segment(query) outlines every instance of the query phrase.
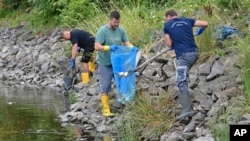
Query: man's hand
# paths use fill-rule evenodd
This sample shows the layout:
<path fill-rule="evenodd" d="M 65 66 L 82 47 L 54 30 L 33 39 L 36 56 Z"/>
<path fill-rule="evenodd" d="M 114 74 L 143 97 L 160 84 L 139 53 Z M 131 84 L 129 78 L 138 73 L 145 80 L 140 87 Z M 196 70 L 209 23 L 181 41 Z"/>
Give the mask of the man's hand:
<path fill-rule="evenodd" d="M 118 47 L 114 45 L 112 45 L 111 47 L 110 45 L 110 50 L 113 51 L 115 51 Z"/>
<path fill-rule="evenodd" d="M 75 68 L 75 59 L 73 58 L 71 58 L 70 62 L 70 66 L 71 68 Z"/>
<path fill-rule="evenodd" d="M 131 44 L 132 45 L 127 46 L 130 48 L 133 48 L 135 46 Z"/>
<path fill-rule="evenodd" d="M 198 27 L 196 31 L 195 35 L 198 36 L 203 33 L 203 31 L 206 29 L 203 27 Z"/>
<path fill-rule="evenodd" d="M 110 46 L 106 45 L 105 45 L 103 49 L 105 50 L 103 51 L 109 51 L 110 50 Z"/>
<path fill-rule="evenodd" d="M 110 46 L 105 45 L 104 47 L 104 51 L 109 51 L 109 50 L 113 51 L 117 49 L 117 46 L 114 45 Z"/>

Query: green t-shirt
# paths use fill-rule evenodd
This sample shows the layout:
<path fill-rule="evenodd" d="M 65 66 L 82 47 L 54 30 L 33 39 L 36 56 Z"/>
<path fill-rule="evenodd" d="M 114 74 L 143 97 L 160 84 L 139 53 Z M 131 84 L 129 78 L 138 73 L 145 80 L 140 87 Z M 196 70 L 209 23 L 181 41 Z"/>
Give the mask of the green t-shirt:
<path fill-rule="evenodd" d="M 109 25 L 103 25 L 97 32 L 97 33 L 96 37 L 95 42 L 97 42 L 103 45 L 107 45 L 109 46 L 113 45 L 122 46 L 124 42 L 127 42 L 128 40 L 127 34 L 126 33 L 124 29 L 125 28 L 120 27 L 120 26 L 115 30 L 110 29 L 108 26 Z M 96 59 L 98 64 L 106 65 L 110 65 L 111 63 L 111 52 L 109 51 L 97 51 L 97 57 Z"/>

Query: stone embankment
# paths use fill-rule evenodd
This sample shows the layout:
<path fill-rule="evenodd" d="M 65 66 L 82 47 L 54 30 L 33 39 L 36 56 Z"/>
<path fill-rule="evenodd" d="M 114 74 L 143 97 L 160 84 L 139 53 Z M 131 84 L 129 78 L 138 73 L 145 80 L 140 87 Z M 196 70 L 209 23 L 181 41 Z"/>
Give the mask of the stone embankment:
<path fill-rule="evenodd" d="M 193 99 L 194 109 L 198 112 L 191 120 L 184 124 L 177 123 L 172 129 L 161 137 L 160 141 L 184 141 L 188 140 L 199 141 L 214 141 L 211 131 L 208 124 L 212 122 L 216 122 L 220 113 L 234 106 L 235 101 L 245 102 L 243 91 L 243 81 L 240 63 L 238 56 L 232 49 L 224 50 L 225 56 L 216 56 L 211 58 L 205 62 L 195 64 L 190 72 L 189 79 L 189 86 Z M 63 78 L 67 72 L 69 59 L 65 54 L 65 43 L 60 40 L 60 29 L 55 29 L 48 33 L 36 34 L 32 31 L 26 30 L 23 25 L 13 28 L 0 28 L 0 82 L 12 86 L 24 85 L 34 87 L 48 87 L 58 89 L 58 93 L 65 94 L 63 87 L 64 83 Z M 89 131 L 95 131 L 99 133 L 112 133 L 112 123 L 120 117 L 106 118 L 101 115 L 99 92 L 96 75 L 95 73 L 89 85 L 75 84 L 74 91 L 79 100 L 70 106 L 70 110 L 58 116 L 61 122 L 65 124 L 73 123 L 82 125 L 83 129 Z M 156 59 L 148 65 L 137 74 L 137 86 L 143 93 L 149 97 L 152 102 L 157 102 L 159 98 L 164 94 L 170 93 L 172 99 L 178 103 L 178 89 L 175 84 L 175 71 L 176 59 L 169 54 L 165 54 Z M 143 54 L 142 61 L 151 57 L 156 51 L 160 51 L 166 45 L 159 39 L 164 36 L 159 33 L 159 38 L 155 37 L 159 42 L 150 50 L 154 53 Z M 241 119 L 240 123 L 250 123 L 250 115 L 239 115 L 235 112 L 228 120 L 229 124 L 232 119 Z M 112 104 L 112 111 L 117 112 L 123 111 L 121 105 L 117 104 Z M 177 104 L 176 113 L 180 112 L 180 105 Z M 115 92 L 110 95 L 114 96 Z"/>

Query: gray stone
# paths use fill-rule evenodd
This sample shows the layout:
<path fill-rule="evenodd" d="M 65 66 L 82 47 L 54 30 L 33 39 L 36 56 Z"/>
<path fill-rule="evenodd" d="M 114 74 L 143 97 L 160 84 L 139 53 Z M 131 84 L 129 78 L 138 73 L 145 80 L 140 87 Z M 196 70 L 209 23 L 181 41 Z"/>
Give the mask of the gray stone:
<path fill-rule="evenodd" d="M 193 140 L 196 141 L 215 141 L 213 137 L 198 137 L 200 138 Z"/>

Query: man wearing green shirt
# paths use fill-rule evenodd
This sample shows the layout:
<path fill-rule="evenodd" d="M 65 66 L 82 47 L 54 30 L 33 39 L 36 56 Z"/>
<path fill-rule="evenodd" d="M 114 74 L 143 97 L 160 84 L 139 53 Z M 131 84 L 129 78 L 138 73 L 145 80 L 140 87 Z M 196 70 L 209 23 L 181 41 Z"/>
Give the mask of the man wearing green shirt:
<path fill-rule="evenodd" d="M 95 42 L 95 49 L 97 52 L 96 61 L 98 65 L 98 70 L 99 87 L 101 95 L 101 101 L 103 109 L 102 112 L 103 116 L 113 116 L 113 113 L 110 111 L 109 98 L 108 94 L 111 90 L 112 79 L 114 74 L 113 73 L 111 61 L 111 54 L 110 50 L 112 50 L 112 45 L 133 47 L 133 46 L 129 41 L 125 30 L 120 25 L 119 27 L 120 19 L 120 15 L 118 11 L 112 11 L 110 14 L 108 24 L 102 26 L 97 32 Z"/>

